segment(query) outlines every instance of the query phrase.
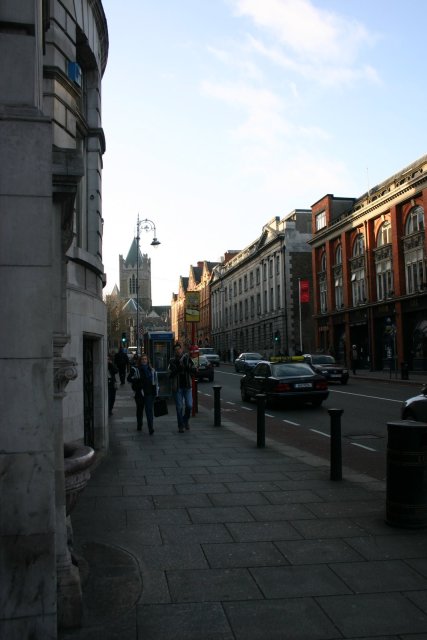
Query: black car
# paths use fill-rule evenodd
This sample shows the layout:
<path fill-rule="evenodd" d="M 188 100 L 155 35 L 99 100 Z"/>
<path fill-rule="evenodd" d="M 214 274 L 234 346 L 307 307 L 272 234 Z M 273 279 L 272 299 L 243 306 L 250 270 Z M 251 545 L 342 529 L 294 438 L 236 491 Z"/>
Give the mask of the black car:
<path fill-rule="evenodd" d="M 401 409 L 401 420 L 413 420 L 423 422 L 427 422 L 427 384 L 424 384 L 419 395 L 410 398 L 405 401 L 404 402 Z"/>
<path fill-rule="evenodd" d="M 347 384 L 349 377 L 349 370 L 336 362 L 334 357 L 330 355 L 320 354 L 305 354 L 304 357 L 305 361 L 311 365 L 314 371 L 326 377 L 329 382 L 338 382 L 344 385 Z"/>
<path fill-rule="evenodd" d="M 239 355 L 236 359 L 234 363 L 236 372 L 245 372 L 255 367 L 259 362 L 265 360 L 261 354 L 254 352 L 244 352 Z"/>
<path fill-rule="evenodd" d="M 310 403 L 314 406 L 320 406 L 329 394 L 327 380 L 322 376 L 314 372 L 310 365 L 304 362 L 290 360 L 283 362 L 261 362 L 252 370 L 247 373 L 240 381 L 241 396 L 243 401 L 248 401 L 257 394 L 265 394 L 267 403 L 271 404 L 275 401 L 290 403 Z"/>
<path fill-rule="evenodd" d="M 212 383 L 214 379 L 214 366 L 212 362 L 208 360 L 207 356 L 200 355 L 198 365 L 196 369 L 196 373 L 195 378 L 199 381 L 206 379 Z"/>

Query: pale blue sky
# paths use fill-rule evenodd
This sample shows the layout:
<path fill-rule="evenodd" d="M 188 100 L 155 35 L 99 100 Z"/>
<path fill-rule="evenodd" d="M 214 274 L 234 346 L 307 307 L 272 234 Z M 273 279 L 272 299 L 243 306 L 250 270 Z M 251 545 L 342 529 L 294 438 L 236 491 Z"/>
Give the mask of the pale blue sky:
<path fill-rule="evenodd" d="M 151 247 L 152 234 L 141 232 L 141 250 L 152 258 L 152 297 L 154 305 L 170 305 L 172 293 L 178 291 L 179 276 L 188 276 L 190 265 L 202 260 L 218 261 L 227 249 L 243 249 L 259 235 L 263 224 L 275 216 L 282 217 L 296 208 L 307 208 L 328 192 L 340 196 L 357 197 L 426 153 L 425 131 L 426 91 L 425 48 L 427 17 L 427 2 L 418 0 L 258 0 L 102 0 L 109 28 L 109 58 L 103 81 L 103 125 L 107 141 L 103 175 L 104 263 L 108 279 L 107 294 L 118 281 L 118 255 L 126 255 L 135 234 L 137 215 L 154 221 L 161 244 L 155 251 Z"/>

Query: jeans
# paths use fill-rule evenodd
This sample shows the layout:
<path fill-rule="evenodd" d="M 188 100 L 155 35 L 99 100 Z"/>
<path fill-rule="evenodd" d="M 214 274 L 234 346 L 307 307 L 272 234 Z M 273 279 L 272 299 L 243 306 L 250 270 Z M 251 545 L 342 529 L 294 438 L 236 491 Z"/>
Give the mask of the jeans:
<path fill-rule="evenodd" d="M 148 429 L 150 433 L 153 431 L 153 409 L 154 397 L 151 395 L 147 395 L 143 396 L 140 392 L 135 395 L 136 408 L 137 426 L 138 430 L 142 430 L 143 416 L 144 408 L 146 413 L 147 423 Z"/>
<path fill-rule="evenodd" d="M 178 424 L 178 428 L 181 429 L 188 427 L 189 419 L 191 415 L 192 407 L 192 388 L 180 388 L 174 393 L 176 408 L 177 418 Z"/>

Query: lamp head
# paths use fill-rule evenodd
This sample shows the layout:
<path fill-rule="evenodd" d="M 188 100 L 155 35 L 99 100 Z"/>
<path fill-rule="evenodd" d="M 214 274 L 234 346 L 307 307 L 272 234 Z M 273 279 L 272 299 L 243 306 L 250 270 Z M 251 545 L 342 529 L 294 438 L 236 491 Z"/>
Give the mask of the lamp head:
<path fill-rule="evenodd" d="M 154 237 L 151 243 L 151 246 L 156 247 L 161 244 L 156 237 Z"/>

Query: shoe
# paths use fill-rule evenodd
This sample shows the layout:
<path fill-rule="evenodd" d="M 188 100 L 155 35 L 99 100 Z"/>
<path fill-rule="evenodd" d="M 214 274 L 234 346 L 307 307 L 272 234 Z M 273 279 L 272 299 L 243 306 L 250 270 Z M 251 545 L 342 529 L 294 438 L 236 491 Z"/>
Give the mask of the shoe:
<path fill-rule="evenodd" d="M 142 430 L 142 425 L 137 425 L 137 430 L 140 431 Z"/>
<path fill-rule="evenodd" d="M 185 430 L 190 430 L 190 428 L 189 424 L 185 424 L 184 427 L 185 425 Z"/>
<path fill-rule="evenodd" d="M 179 428 L 178 432 L 179 430 L 179 433 L 184 433 L 184 429 L 183 428 Z"/>
<path fill-rule="evenodd" d="M 154 433 L 154 429 L 150 429 L 149 431 L 149 435 L 152 435 Z"/>

